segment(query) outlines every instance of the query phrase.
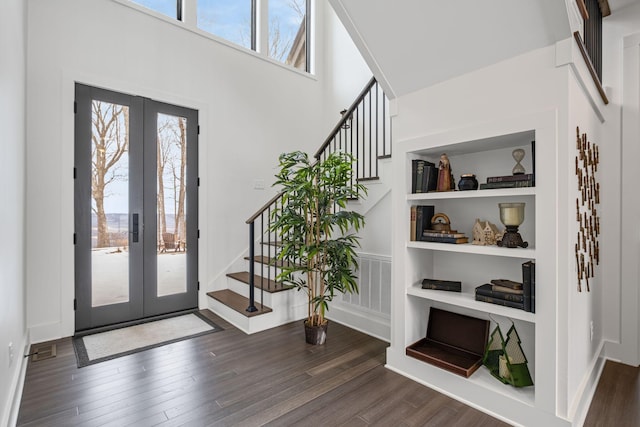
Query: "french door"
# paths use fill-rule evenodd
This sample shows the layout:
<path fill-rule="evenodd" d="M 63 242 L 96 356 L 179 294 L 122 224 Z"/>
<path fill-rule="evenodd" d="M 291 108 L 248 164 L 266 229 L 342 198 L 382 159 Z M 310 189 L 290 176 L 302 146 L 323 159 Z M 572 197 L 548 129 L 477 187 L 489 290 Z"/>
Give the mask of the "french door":
<path fill-rule="evenodd" d="M 75 327 L 76 331 L 135 320 L 198 307 L 197 259 L 198 220 L 197 161 L 198 111 L 143 98 L 76 84 L 74 200 L 75 220 Z"/>

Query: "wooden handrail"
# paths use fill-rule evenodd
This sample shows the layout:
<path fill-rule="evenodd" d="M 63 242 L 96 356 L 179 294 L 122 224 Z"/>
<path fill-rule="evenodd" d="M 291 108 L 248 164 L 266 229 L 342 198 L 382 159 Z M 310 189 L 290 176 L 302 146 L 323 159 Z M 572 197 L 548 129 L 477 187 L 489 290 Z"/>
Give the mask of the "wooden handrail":
<path fill-rule="evenodd" d="M 259 210 L 248 219 L 246 220 L 246 224 L 248 224 L 252 223 L 266 210 L 277 200 L 284 194 L 284 192 L 280 192 L 262 206 Z"/>
<path fill-rule="evenodd" d="M 365 87 L 358 96 L 351 106 L 346 110 L 341 119 L 333 129 L 330 133 L 328 138 L 324 142 L 314 155 L 315 158 L 318 159 L 322 153 L 331 142 L 336 134 L 339 132 L 343 125 L 349 118 L 354 111 L 366 95 L 370 90 L 376 83 L 375 77 L 372 77 Z"/>
<path fill-rule="evenodd" d="M 596 88 L 606 106 L 609 102 L 608 98 L 603 88 L 592 62 L 586 49 L 580 33 L 577 30 L 574 34 L 574 38 L 579 48 L 581 54 L 586 64 L 588 70 L 596 87 Z"/>

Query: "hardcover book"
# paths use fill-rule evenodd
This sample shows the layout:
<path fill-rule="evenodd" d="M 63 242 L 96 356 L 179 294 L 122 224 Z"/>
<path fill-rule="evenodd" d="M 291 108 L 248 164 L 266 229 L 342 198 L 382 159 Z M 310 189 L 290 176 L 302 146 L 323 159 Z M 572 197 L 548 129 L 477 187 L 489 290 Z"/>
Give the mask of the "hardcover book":
<path fill-rule="evenodd" d="M 524 181 L 510 181 L 500 182 L 484 183 L 480 184 L 480 190 L 487 189 L 510 188 L 517 188 L 534 187 L 534 184 L 532 180 L 528 180 Z"/>
<path fill-rule="evenodd" d="M 495 285 L 509 288 L 514 289 L 521 289 L 523 288 L 522 283 L 506 279 L 493 279 L 492 278 L 491 283 Z"/>
<path fill-rule="evenodd" d="M 453 231 L 447 232 L 443 232 L 432 230 L 426 230 L 424 231 L 423 232 L 423 236 L 426 237 L 434 237 L 455 238 L 466 237 L 464 233 L 460 233 Z"/>
<path fill-rule="evenodd" d="M 492 290 L 499 292 L 516 294 L 523 295 L 523 290 L 521 289 L 514 289 L 497 285 L 493 284 L 492 285 Z"/>
<path fill-rule="evenodd" d="M 533 261 L 528 261 L 522 264 L 523 284 L 525 310 L 530 312 L 535 313 L 535 261 L 531 260 Z"/>
<path fill-rule="evenodd" d="M 437 180 L 438 170 L 435 164 L 430 162 L 426 162 L 423 173 L 423 183 L 422 188 L 424 192 L 436 191 L 437 186 Z"/>
<path fill-rule="evenodd" d="M 425 289 L 442 290 L 446 291 L 461 292 L 461 281 L 451 281 L 445 280 L 429 279 L 425 278 L 422 282 L 422 288 Z"/>
<path fill-rule="evenodd" d="M 416 223 L 417 207 L 415 206 L 411 206 L 410 211 L 410 240 L 415 242 L 416 238 Z"/>
<path fill-rule="evenodd" d="M 521 302 L 517 302 L 491 297 L 486 296 L 475 293 L 475 300 L 478 301 L 490 303 L 504 306 L 523 310 L 525 305 Z"/>
<path fill-rule="evenodd" d="M 416 232 L 414 240 L 423 240 L 423 233 L 427 227 L 429 227 L 431 223 L 431 219 L 434 215 L 434 205 L 420 205 L 416 207 Z"/>
<path fill-rule="evenodd" d="M 457 244 L 468 243 L 468 238 L 466 237 L 453 238 L 447 237 L 424 236 L 423 239 L 425 241 L 432 242 Z"/>
<path fill-rule="evenodd" d="M 519 293 L 505 292 L 494 290 L 492 284 L 483 284 L 483 285 L 476 287 L 476 294 L 477 294 L 493 298 L 497 298 L 510 301 L 517 302 L 524 302 L 524 295 Z"/>
<path fill-rule="evenodd" d="M 486 183 L 510 182 L 517 181 L 533 181 L 534 178 L 533 174 L 521 174 L 517 175 L 497 176 L 491 177 L 487 177 Z"/>
<path fill-rule="evenodd" d="M 434 176 L 437 178 L 437 171 L 434 163 L 421 159 L 414 159 L 412 162 L 412 193 L 426 193 L 431 185 L 435 191 L 435 183 L 432 183 Z"/>

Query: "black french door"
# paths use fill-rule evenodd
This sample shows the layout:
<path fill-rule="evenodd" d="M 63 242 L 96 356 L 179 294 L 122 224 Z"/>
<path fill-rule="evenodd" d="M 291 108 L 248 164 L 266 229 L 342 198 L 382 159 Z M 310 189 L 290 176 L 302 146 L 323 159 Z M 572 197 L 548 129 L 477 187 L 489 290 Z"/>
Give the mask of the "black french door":
<path fill-rule="evenodd" d="M 198 135 L 198 111 L 80 84 L 76 84 L 74 200 L 75 220 L 75 330 L 79 331 L 194 308 L 198 305 L 197 265 L 198 243 L 197 141 Z"/>

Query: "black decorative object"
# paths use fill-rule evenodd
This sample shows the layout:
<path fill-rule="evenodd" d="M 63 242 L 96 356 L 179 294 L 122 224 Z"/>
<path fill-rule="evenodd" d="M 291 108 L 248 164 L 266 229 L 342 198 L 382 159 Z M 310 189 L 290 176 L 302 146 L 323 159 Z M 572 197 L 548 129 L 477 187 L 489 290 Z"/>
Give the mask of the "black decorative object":
<path fill-rule="evenodd" d="M 478 182 L 474 174 L 463 174 L 460 179 L 458 183 L 458 188 L 460 191 L 477 190 L 478 188 Z"/>

